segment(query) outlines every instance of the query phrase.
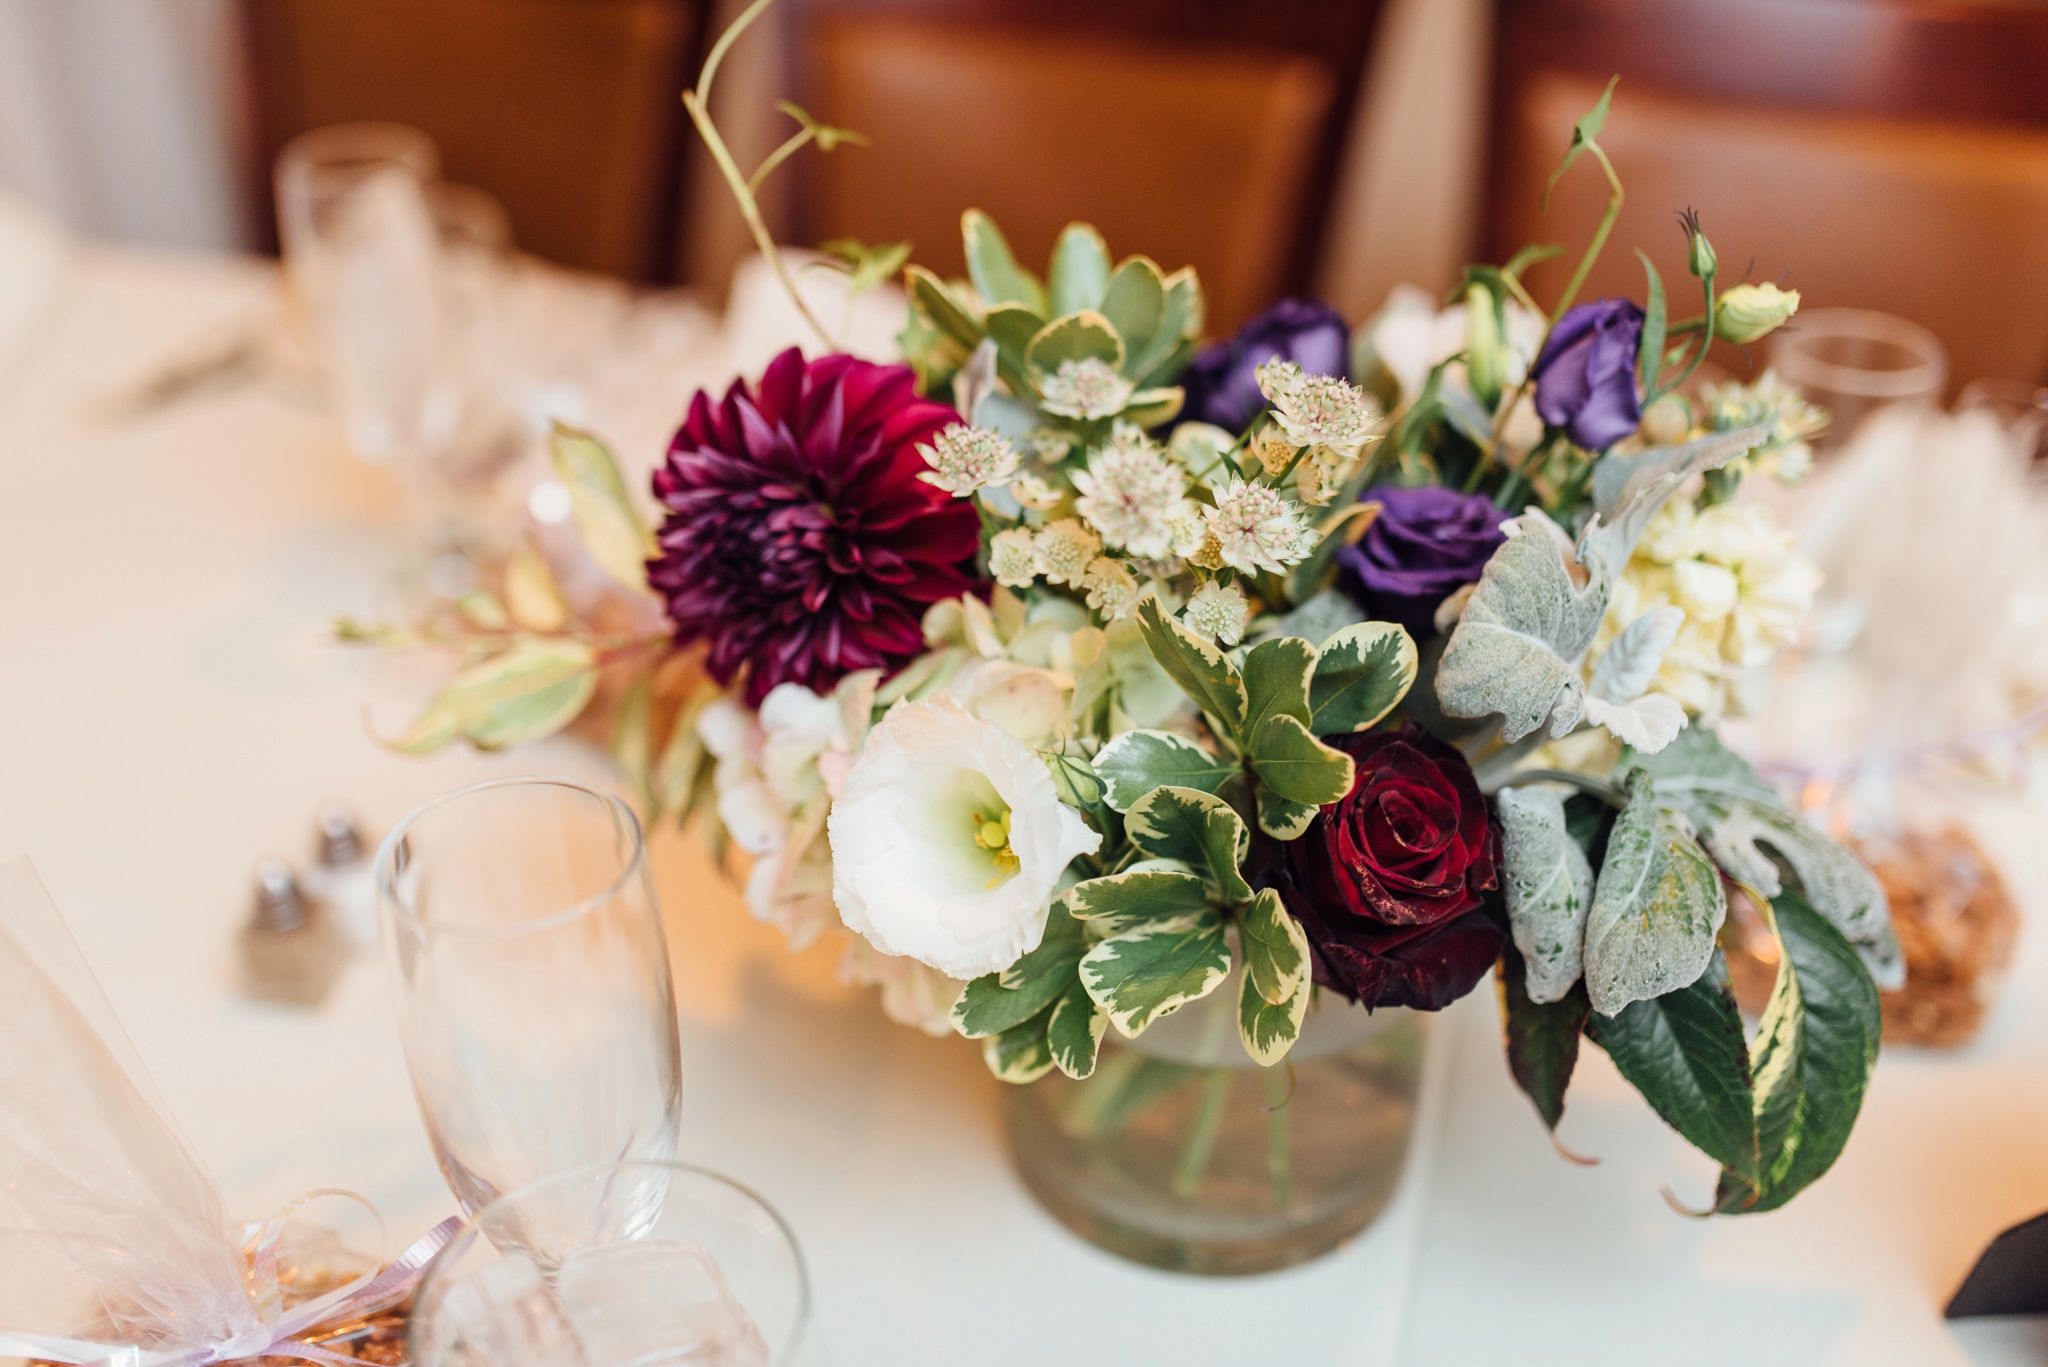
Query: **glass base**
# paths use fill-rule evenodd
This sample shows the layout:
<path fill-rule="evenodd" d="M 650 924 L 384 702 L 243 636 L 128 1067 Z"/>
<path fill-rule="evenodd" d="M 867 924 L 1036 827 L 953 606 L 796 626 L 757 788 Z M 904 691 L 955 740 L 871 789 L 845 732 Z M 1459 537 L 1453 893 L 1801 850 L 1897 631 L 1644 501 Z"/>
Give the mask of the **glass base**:
<path fill-rule="evenodd" d="M 1336 1017 L 1319 1043 L 1306 1030 L 1291 1062 L 1266 1071 L 1249 1064 L 1231 1032 L 1227 1042 L 1237 1057 L 1206 1063 L 1199 1048 L 1160 1058 L 1150 1034 L 1135 1042 L 1105 1039 L 1096 1073 L 1079 1082 L 1054 1072 L 1008 1097 L 1008 1131 L 1014 1164 L 1029 1190 L 1056 1219 L 1091 1243 L 1143 1265 L 1205 1275 L 1243 1275 L 1273 1271 L 1323 1255 L 1366 1227 L 1390 1202 L 1406 1160 L 1420 1070 L 1422 1022 L 1410 1012 L 1385 1010 L 1373 1016 L 1339 1003 L 1316 1014 Z"/>

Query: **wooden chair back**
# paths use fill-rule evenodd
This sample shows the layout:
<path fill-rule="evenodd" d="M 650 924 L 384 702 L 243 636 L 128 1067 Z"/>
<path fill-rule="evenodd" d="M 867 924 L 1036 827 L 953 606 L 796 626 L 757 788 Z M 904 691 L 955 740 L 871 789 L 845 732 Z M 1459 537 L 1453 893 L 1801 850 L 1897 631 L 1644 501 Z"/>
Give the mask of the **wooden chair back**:
<path fill-rule="evenodd" d="M 1953 383 L 1991 375 L 2048 380 L 2048 7 L 1951 0 L 1501 0 L 1487 249 L 1498 260 L 1529 240 L 1583 244 L 1605 206 L 1607 187 L 1590 159 L 1572 170 L 1543 217 L 1537 208 L 1545 178 L 1610 75 L 1622 76 L 1602 142 L 1627 188 L 1626 208 L 1586 294 L 1642 294 L 1643 272 L 1630 247 L 1646 249 L 1685 312 L 1684 242 L 1674 218 L 1685 207 L 1698 209 L 1720 258 L 1722 284 L 1769 279 L 1800 289 L 1804 305 L 1867 307 L 1911 318 L 1934 331 L 1948 349 Z M 1560 260 L 1531 273 L 1540 298 L 1560 287 L 1571 265 Z"/>

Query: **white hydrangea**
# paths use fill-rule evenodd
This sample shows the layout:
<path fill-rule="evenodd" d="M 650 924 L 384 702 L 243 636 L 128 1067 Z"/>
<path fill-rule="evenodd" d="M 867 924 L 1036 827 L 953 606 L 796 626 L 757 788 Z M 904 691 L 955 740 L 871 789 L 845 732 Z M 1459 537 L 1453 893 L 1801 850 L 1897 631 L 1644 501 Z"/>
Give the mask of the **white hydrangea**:
<path fill-rule="evenodd" d="M 1124 410 L 1135 391 L 1135 384 L 1098 357 L 1062 361 L 1053 375 L 1044 377 L 1040 383 L 1041 407 L 1047 412 L 1066 417 L 1089 420 L 1111 417 Z"/>
<path fill-rule="evenodd" d="M 1278 573 L 1305 558 L 1315 547 L 1315 534 L 1303 518 L 1299 506 L 1268 486 L 1228 479 L 1216 491 L 1216 505 L 1206 511 L 1207 530 L 1215 539 L 1217 552 L 1224 564 L 1246 573 L 1263 570 Z"/>
<path fill-rule="evenodd" d="M 1174 540 L 1169 520 L 1184 507 L 1187 482 L 1184 474 L 1159 446 L 1132 424 L 1118 423 L 1110 444 L 1090 452 L 1086 471 L 1075 471 L 1071 478 L 1080 495 L 1075 507 L 1109 546 L 1146 558 L 1169 554 Z"/>
<path fill-rule="evenodd" d="M 1029 529 L 1016 528 L 997 533 L 991 538 L 989 550 L 990 571 L 999 584 L 1011 587 L 1025 587 L 1032 583 L 1038 572 L 1038 560 L 1033 533 Z"/>
<path fill-rule="evenodd" d="M 1184 622 L 1195 633 L 1232 647 L 1240 641 L 1250 615 L 1250 606 L 1243 592 L 1234 584 L 1226 586 L 1213 579 L 1204 583 L 1190 599 L 1184 611 Z"/>
<path fill-rule="evenodd" d="M 1061 519 L 1050 524 L 1036 536 L 1034 543 L 1038 571 L 1052 584 L 1079 586 L 1090 564 L 1102 547 L 1102 539 L 1073 519 Z"/>
<path fill-rule="evenodd" d="M 1367 440 L 1376 414 L 1369 396 L 1339 377 L 1308 374 L 1296 363 L 1275 358 L 1260 366 L 1256 372 L 1259 388 L 1272 404 L 1275 423 L 1297 447 L 1327 447 L 1344 457 L 1354 456 Z"/>
<path fill-rule="evenodd" d="M 917 449 L 932 469 L 921 474 L 919 478 L 959 498 L 985 487 L 997 487 L 1009 481 L 1018 466 L 1018 454 L 1009 440 L 995 431 L 957 422 L 940 432 L 930 445 L 919 444 Z"/>
<path fill-rule="evenodd" d="M 1139 596 L 1138 580 L 1123 563 L 1110 557 L 1096 557 L 1088 566 L 1081 585 L 1086 591 L 1086 604 L 1107 620 L 1119 618 L 1127 614 Z"/>

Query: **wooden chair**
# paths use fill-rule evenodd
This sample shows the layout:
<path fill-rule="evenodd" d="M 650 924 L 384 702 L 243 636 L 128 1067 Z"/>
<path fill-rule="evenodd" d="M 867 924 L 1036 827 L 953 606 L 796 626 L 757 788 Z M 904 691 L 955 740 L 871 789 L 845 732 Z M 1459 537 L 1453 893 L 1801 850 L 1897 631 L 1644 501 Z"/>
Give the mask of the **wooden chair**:
<path fill-rule="evenodd" d="M 912 240 L 915 259 L 947 275 L 964 273 L 958 218 L 967 206 L 991 212 L 1024 262 L 1041 268 L 1060 227 L 1073 218 L 1094 222 L 1117 254 L 1144 252 L 1168 268 L 1193 263 L 1205 283 L 1211 332 L 1224 331 L 1285 292 L 1306 289 L 1319 248 L 1332 181 L 1377 19 L 1377 0 L 792 0 L 789 27 L 799 99 L 820 119 L 867 134 L 872 145 L 803 162 L 795 206 L 799 239 Z"/>
<path fill-rule="evenodd" d="M 1500 0 L 1488 250 L 1498 260 L 1529 240 L 1584 244 L 1608 195 L 1597 168 L 1586 159 L 1561 184 L 1546 218 L 1536 211 L 1543 184 L 1568 141 L 1573 120 L 1590 107 L 1612 73 L 1622 77 L 1602 140 L 1628 192 L 1616 232 L 1584 295 L 1642 294 L 1643 273 L 1630 248 L 1646 249 L 1685 312 L 1684 241 L 1674 222 L 1679 209 L 1696 207 L 1718 252 L 1724 286 L 1749 275 L 1798 287 L 1807 306 L 1858 306 L 1903 315 L 1932 329 L 1948 348 L 1954 383 L 1991 375 L 2048 380 L 2048 7 L 1963 0 Z M 1571 265 L 1553 261 L 1531 274 L 1540 298 L 1559 288 Z"/>
<path fill-rule="evenodd" d="M 505 203 L 519 245 L 562 264 L 655 281 L 673 279 L 677 250 L 680 166 L 688 121 L 678 97 L 693 75 L 705 25 L 703 0 L 241 0 L 250 109 L 250 197 L 258 241 L 276 241 L 269 174 L 279 148 L 299 131 L 334 123 L 377 119 L 416 125 L 438 141 L 449 179 L 480 186 Z"/>

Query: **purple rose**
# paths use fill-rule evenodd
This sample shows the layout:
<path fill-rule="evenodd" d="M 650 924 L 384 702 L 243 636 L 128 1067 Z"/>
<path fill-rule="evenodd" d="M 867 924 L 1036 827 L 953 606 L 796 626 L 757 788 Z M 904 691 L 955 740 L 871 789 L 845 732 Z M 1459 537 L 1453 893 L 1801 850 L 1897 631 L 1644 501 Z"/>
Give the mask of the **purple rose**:
<path fill-rule="evenodd" d="M 1645 313 L 1627 299 L 1607 298 L 1573 307 L 1556 324 L 1534 366 L 1536 410 L 1546 423 L 1564 428 L 1573 442 L 1590 451 L 1602 450 L 1636 431 L 1642 416 L 1636 385 L 1636 366 Z"/>
<path fill-rule="evenodd" d="M 1186 394 L 1181 418 L 1211 423 L 1237 434 L 1246 428 L 1266 403 L 1256 381 L 1256 368 L 1275 357 L 1294 361 L 1309 373 L 1348 378 L 1349 330 L 1342 316 L 1324 304 L 1292 298 L 1281 300 L 1240 328 L 1230 340 L 1209 346 L 1197 353 L 1179 380 Z"/>
<path fill-rule="evenodd" d="M 1359 543 L 1338 552 L 1350 593 L 1375 618 L 1399 623 L 1420 640 L 1434 634 L 1433 618 L 1440 603 L 1455 590 L 1479 579 L 1485 565 L 1506 538 L 1500 528 L 1508 516 L 1486 497 L 1437 486 L 1406 488 L 1383 486 L 1367 491 L 1364 500 L 1381 502 L 1381 511 Z"/>

